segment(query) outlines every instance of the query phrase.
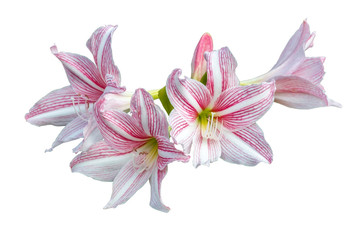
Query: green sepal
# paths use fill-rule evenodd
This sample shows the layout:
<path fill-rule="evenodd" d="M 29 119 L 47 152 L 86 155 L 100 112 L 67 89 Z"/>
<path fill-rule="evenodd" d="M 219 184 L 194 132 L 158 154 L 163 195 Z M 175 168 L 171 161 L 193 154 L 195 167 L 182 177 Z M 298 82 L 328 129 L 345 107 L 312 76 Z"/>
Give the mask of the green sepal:
<path fill-rule="evenodd" d="M 200 82 L 206 86 L 207 82 L 207 72 L 205 72 L 205 73 L 202 77 L 200 81 Z"/>
<path fill-rule="evenodd" d="M 171 104 L 166 92 L 166 87 L 163 87 L 163 88 L 159 90 L 158 95 L 159 98 L 162 104 L 162 105 L 166 111 L 169 116 L 170 113 L 174 108 Z"/>

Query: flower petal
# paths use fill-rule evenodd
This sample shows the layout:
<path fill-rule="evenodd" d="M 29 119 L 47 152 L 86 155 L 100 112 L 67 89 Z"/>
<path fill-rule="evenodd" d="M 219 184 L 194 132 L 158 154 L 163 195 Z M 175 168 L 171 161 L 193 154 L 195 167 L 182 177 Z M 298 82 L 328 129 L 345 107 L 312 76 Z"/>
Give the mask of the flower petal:
<path fill-rule="evenodd" d="M 231 163 L 241 164 L 249 166 L 253 166 L 261 162 L 271 163 L 273 154 L 271 149 L 269 145 L 266 141 L 263 134 L 262 130 L 256 125 L 258 124 L 254 124 L 242 130 L 231 132 L 226 132 L 220 141 L 221 143 L 221 157 L 222 159 Z"/>
<path fill-rule="evenodd" d="M 294 76 L 287 77 L 278 77 L 276 80 L 276 85 L 275 102 L 282 104 L 289 107 L 300 109 L 309 109 L 313 108 L 326 106 L 330 106 L 330 105 L 339 107 L 337 103 L 333 101 L 328 99 L 323 89 L 320 85 L 316 85 L 302 78 Z"/>
<path fill-rule="evenodd" d="M 203 84 L 198 81 L 188 78 L 180 79 L 181 71 L 180 69 L 175 69 L 168 78 L 166 86 L 166 92 L 172 105 L 178 112 L 188 123 L 193 121 L 197 118 L 198 114 L 206 108 L 210 101 L 210 93 Z"/>
<path fill-rule="evenodd" d="M 207 61 L 207 83 L 206 85 L 209 90 L 214 102 L 221 93 L 227 89 L 238 85 L 239 83 L 235 71 L 237 64 L 236 60 L 228 48 L 226 47 L 214 51 L 205 53 L 205 57 Z"/>
<path fill-rule="evenodd" d="M 75 92 L 92 100 L 96 101 L 100 97 L 104 90 L 106 86 L 105 82 L 101 77 L 94 63 L 89 60 L 88 58 L 77 54 L 61 52 L 58 52 L 57 47 L 54 45 L 51 49 L 52 53 L 61 61 L 63 65 L 69 81 L 71 85 Z"/>
<path fill-rule="evenodd" d="M 119 172 L 115 178 L 113 182 L 113 190 L 112 195 L 110 200 L 104 208 L 106 209 L 110 208 L 114 208 L 120 204 L 124 203 L 132 197 L 147 181 L 150 177 L 153 172 L 153 169 L 156 165 L 152 168 L 148 170 L 140 170 L 134 167 L 134 161 L 129 161 L 125 166 L 121 168 Z"/>
<path fill-rule="evenodd" d="M 77 117 L 65 126 L 57 137 L 52 146 L 50 149 L 46 150 L 46 152 L 50 152 L 51 151 L 56 147 L 62 144 L 63 143 L 75 140 L 79 138 L 83 137 L 83 130 L 86 125 L 87 125 L 87 121 L 81 117 Z"/>
<path fill-rule="evenodd" d="M 78 172 L 83 174 L 96 180 L 105 181 L 113 181 L 116 176 L 122 167 L 130 161 L 134 159 L 134 155 L 132 152 L 128 153 L 121 153 L 115 150 L 103 141 L 100 141 L 93 145 L 87 152 L 83 152 L 75 157 L 70 164 L 72 172 Z"/>
<path fill-rule="evenodd" d="M 303 78 L 313 83 L 314 84 L 319 84 L 322 80 L 325 73 L 324 70 L 323 62 L 325 61 L 325 57 L 318 57 L 314 58 L 305 58 L 303 61 L 291 75 L 297 76 L 301 78 Z"/>
<path fill-rule="evenodd" d="M 169 122 L 171 127 L 170 135 L 174 140 L 176 144 L 181 144 L 186 154 L 189 154 L 190 152 L 193 139 L 197 126 L 196 122 L 193 123 L 189 125 L 179 113 L 178 113 L 175 108 L 170 114 L 169 118 Z"/>
<path fill-rule="evenodd" d="M 102 112 L 102 107 L 104 99 L 99 99 L 94 110 L 96 120 L 99 129 L 106 142 L 111 146 L 121 152 L 127 152 L 136 148 L 146 143 L 146 140 L 149 138 L 143 130 L 132 117 L 123 112 L 113 111 L 108 111 Z"/>
<path fill-rule="evenodd" d="M 103 27 L 98 28 L 91 36 L 87 43 L 88 48 L 94 56 L 94 60 L 96 64 L 103 79 L 105 79 L 106 74 L 109 74 L 113 76 L 115 81 L 116 81 L 120 87 L 120 73 L 117 67 L 114 63 L 113 59 L 111 46 L 112 34 L 116 30 L 117 26 L 108 25 Z"/>
<path fill-rule="evenodd" d="M 103 136 L 102 136 L 95 118 L 93 114 L 91 114 L 91 116 L 89 118 L 88 123 L 84 129 L 83 131 L 84 135 L 84 138 L 80 146 L 74 149 L 75 154 L 76 153 L 79 151 L 86 151 L 94 144 L 98 142 L 103 139 Z"/>
<path fill-rule="evenodd" d="M 158 145 L 158 161 L 157 159 L 158 167 L 161 171 L 162 170 L 170 163 L 174 161 L 188 162 L 190 157 L 191 156 L 186 156 L 183 152 L 175 148 L 174 143 L 170 142 L 168 137 L 161 136 L 157 136 L 156 138 Z"/>
<path fill-rule="evenodd" d="M 167 166 L 162 170 L 155 168 L 154 168 L 153 172 L 150 178 L 151 191 L 151 195 L 150 206 L 157 210 L 165 212 L 167 212 L 171 209 L 162 203 L 161 196 L 161 185 L 162 181 L 166 174 L 168 169 Z"/>
<path fill-rule="evenodd" d="M 277 62 L 272 69 L 278 68 L 282 64 L 286 63 L 285 68 L 286 69 L 282 68 L 282 72 L 287 71 L 292 67 L 297 65 L 295 64 L 302 61 L 301 60 L 305 57 L 305 49 L 311 46 L 314 35 L 310 33 L 310 28 L 308 24 L 305 19 L 301 25 L 300 27 L 294 34 L 290 39 L 287 44 L 280 56 L 280 57 Z M 281 75 L 283 74 L 278 74 Z"/>
<path fill-rule="evenodd" d="M 213 42 L 210 34 L 208 33 L 204 33 L 198 43 L 194 52 L 194 53 L 191 65 L 191 78 L 200 81 L 202 77 L 206 72 L 207 68 L 207 64 L 204 55 L 205 52 L 209 52 L 213 50 Z"/>
<path fill-rule="evenodd" d="M 131 100 L 131 109 L 132 117 L 136 119 L 139 122 L 146 134 L 150 136 L 168 136 L 168 125 L 166 117 L 163 111 L 155 105 L 154 101 L 152 97 L 148 92 L 143 89 L 137 89 Z"/>
<path fill-rule="evenodd" d="M 220 141 L 218 140 L 203 138 L 199 129 L 198 129 L 196 133 L 193 142 L 192 149 L 193 167 L 197 167 L 201 165 L 205 165 L 209 166 L 211 162 L 216 162 L 221 155 L 221 148 Z"/>
<path fill-rule="evenodd" d="M 240 86 L 228 89 L 220 95 L 212 110 L 218 118 L 218 120 L 222 123 L 224 127 L 231 131 L 235 131 L 251 125 L 264 115 L 271 106 L 273 102 L 275 89 L 275 82 L 266 82 L 258 85 Z"/>
<path fill-rule="evenodd" d="M 87 101 L 83 98 L 79 96 L 74 92 L 70 86 L 55 90 L 49 93 L 37 102 L 29 111 L 25 116 L 26 121 L 34 125 L 39 126 L 48 125 L 63 126 L 67 124 L 77 117 L 78 117 L 78 114 L 85 113 L 87 112 L 89 107 L 92 107 L 93 101 Z"/>

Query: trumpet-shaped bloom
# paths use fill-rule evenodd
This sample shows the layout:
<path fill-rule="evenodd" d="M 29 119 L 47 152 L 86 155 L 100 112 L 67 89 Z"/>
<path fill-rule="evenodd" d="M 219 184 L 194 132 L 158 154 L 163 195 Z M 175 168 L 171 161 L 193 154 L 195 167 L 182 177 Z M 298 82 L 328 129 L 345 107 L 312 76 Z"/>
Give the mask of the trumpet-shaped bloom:
<path fill-rule="evenodd" d="M 39 126 L 48 125 L 65 126 L 53 144 L 51 150 L 62 143 L 83 137 L 83 130 L 86 125 L 91 114 L 93 105 L 102 94 L 107 86 L 106 74 L 111 74 L 113 78 L 112 84 L 120 88 L 120 73 L 113 61 L 111 47 L 111 41 L 112 35 L 117 26 L 110 26 L 100 27 L 95 31 L 87 42 L 87 46 L 94 58 L 95 63 L 86 57 L 76 54 L 58 51 L 56 46 L 51 47 L 52 53 L 60 60 L 63 65 L 69 81 L 71 85 L 51 92 L 44 97 L 34 105 L 26 115 L 25 118 L 29 123 Z M 130 97 L 128 97 L 127 104 L 124 109 L 129 108 L 129 103 Z"/>
<path fill-rule="evenodd" d="M 320 84 L 325 73 L 323 64 L 326 58 L 322 57 L 306 57 L 305 52 L 308 48 L 312 47 L 315 33 L 310 33 L 310 29 L 308 24 L 305 20 L 300 27 L 290 39 L 277 62 L 269 72 L 256 78 L 240 82 L 245 85 L 275 80 L 276 84 L 275 102 L 282 104 L 289 107 L 301 109 L 307 109 L 325 106 L 333 106 L 340 107 L 340 104 L 328 98 L 323 87 Z"/>
<path fill-rule="evenodd" d="M 95 179 L 106 181 L 113 181 L 113 192 L 109 202 L 104 208 L 112 208 L 124 203 L 129 199 L 149 180 L 151 187 L 151 197 L 150 204 L 153 208 L 166 212 L 170 209 L 162 203 L 160 195 L 161 183 L 167 172 L 167 165 L 174 160 L 187 162 L 189 158 L 181 151 L 177 150 L 169 140 L 168 135 L 168 124 L 165 115 L 159 107 L 155 105 L 151 95 L 142 89 L 138 89 L 133 96 L 131 102 L 131 115 L 115 110 L 109 106 L 106 99 L 102 98 L 96 103 L 95 112 L 95 117 L 104 139 L 92 145 L 88 151 L 82 153 L 75 158 L 71 164 L 72 172 L 80 172 Z"/>
<path fill-rule="evenodd" d="M 192 153 L 194 166 L 207 165 L 215 161 L 220 157 L 230 162 L 248 165 L 255 165 L 260 162 L 272 162 L 272 152 L 264 138 L 261 130 L 255 123 L 270 107 L 273 101 L 275 86 L 273 82 L 247 86 L 239 86 L 235 71 L 237 64 L 235 59 L 228 48 L 223 48 L 217 51 L 207 52 L 205 56 L 207 63 L 207 82 L 205 87 L 201 82 L 188 78 L 180 79 L 181 70 L 177 69 L 172 72 L 167 80 L 166 91 L 174 108 L 170 115 L 169 121 L 172 128 L 171 135 L 177 143 L 183 144 L 185 153 Z"/>

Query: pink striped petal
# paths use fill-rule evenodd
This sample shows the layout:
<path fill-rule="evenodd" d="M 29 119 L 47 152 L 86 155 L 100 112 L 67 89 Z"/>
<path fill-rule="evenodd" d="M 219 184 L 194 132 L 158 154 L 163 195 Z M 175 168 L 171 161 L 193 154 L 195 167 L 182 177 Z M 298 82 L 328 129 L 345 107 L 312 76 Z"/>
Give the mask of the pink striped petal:
<path fill-rule="evenodd" d="M 305 79 L 313 83 L 314 84 L 319 84 L 322 80 L 325 73 L 324 70 L 323 62 L 325 61 L 325 57 L 317 57 L 315 58 L 305 58 L 295 71 L 290 74 L 291 75 L 297 76 L 301 78 Z"/>
<path fill-rule="evenodd" d="M 167 212 L 171 209 L 162 203 L 161 196 L 161 184 L 167 172 L 168 168 L 166 167 L 162 170 L 158 170 L 160 169 L 155 168 L 150 178 L 151 191 L 151 195 L 150 206 L 157 210 L 164 212 Z"/>
<path fill-rule="evenodd" d="M 105 79 L 107 73 L 108 74 L 112 75 L 120 87 L 120 73 L 117 67 L 114 63 L 112 54 L 111 43 L 113 32 L 116 30 L 117 26 L 107 25 L 99 28 L 95 31 L 87 42 L 87 46 L 93 55 L 94 56 L 94 60 L 96 64 L 103 79 Z"/>
<path fill-rule="evenodd" d="M 51 92 L 41 99 L 33 106 L 25 116 L 26 121 L 34 125 L 39 126 L 48 125 L 63 126 L 67 124 L 77 117 L 78 117 L 78 114 L 86 113 L 89 107 L 92 107 L 93 101 L 87 101 L 83 98 L 79 96 L 74 92 L 70 86 L 59 89 L 55 90 Z"/>
<path fill-rule="evenodd" d="M 195 135 L 193 141 L 192 149 L 193 167 L 197 167 L 201 165 L 205 165 L 209 166 L 211 162 L 216 162 L 221 155 L 221 148 L 220 141 L 201 137 L 201 132 L 198 130 Z"/>
<path fill-rule="evenodd" d="M 75 140 L 79 138 L 83 137 L 83 130 L 86 125 L 87 125 L 87 121 L 81 117 L 77 117 L 65 126 L 60 133 L 52 145 L 53 146 L 49 149 L 45 151 L 49 152 L 51 151 L 55 148 L 63 143 Z"/>
<path fill-rule="evenodd" d="M 285 48 L 281 54 L 279 59 L 272 69 L 277 68 L 283 64 L 287 64 L 282 67 L 282 74 L 284 71 L 288 71 L 298 63 L 302 61 L 305 56 L 305 49 L 311 46 L 314 35 L 310 33 L 310 28 L 308 24 L 305 19 L 300 27 L 294 34 L 288 42 Z M 281 73 L 278 75 L 282 75 Z"/>
<path fill-rule="evenodd" d="M 185 153 L 188 154 L 190 153 L 192 143 L 197 127 L 197 126 L 196 122 L 193 123 L 189 125 L 179 113 L 178 113 L 175 108 L 170 114 L 169 119 L 169 123 L 171 127 L 170 135 L 174 140 L 176 144 L 181 144 L 183 148 Z"/>
<path fill-rule="evenodd" d="M 146 143 L 149 138 L 143 130 L 132 117 L 122 112 L 111 111 L 101 112 L 102 105 L 103 99 L 100 99 L 97 103 L 95 108 L 95 117 L 100 131 L 106 142 L 111 146 L 121 152 L 127 152 L 137 148 L 142 145 Z"/>
<path fill-rule="evenodd" d="M 309 109 L 313 108 L 326 106 L 330 106 L 330 105 L 339 107 L 338 103 L 328 99 L 323 89 L 320 85 L 316 85 L 302 78 L 294 76 L 288 77 L 278 77 L 276 80 L 276 87 L 275 102 L 282 104 L 289 107 L 300 109 Z"/>
<path fill-rule="evenodd" d="M 213 43 L 211 35 L 208 33 L 204 33 L 198 43 L 194 52 L 194 53 L 191 65 L 191 78 L 200 81 L 203 75 L 206 73 L 207 69 L 207 65 L 206 61 L 204 57 L 204 53 L 213 51 Z"/>
<path fill-rule="evenodd" d="M 137 120 L 142 127 L 146 134 L 150 136 L 168 136 L 168 125 L 166 117 L 162 110 L 156 106 L 152 97 L 148 92 L 143 89 L 137 89 L 134 94 L 131 100 L 131 106 L 130 108 L 132 113 L 132 117 Z"/>
<path fill-rule="evenodd" d="M 166 91 L 170 101 L 173 106 L 178 112 L 188 123 L 193 122 L 197 118 L 198 114 L 204 110 L 208 105 L 210 101 L 211 97 L 209 92 L 203 84 L 198 81 L 188 78 L 180 79 L 181 71 L 180 69 L 175 69 L 168 78 L 166 86 Z"/>
<path fill-rule="evenodd" d="M 190 156 L 186 156 L 183 152 L 175 148 L 174 143 L 170 142 L 168 137 L 161 136 L 157 136 L 156 138 L 158 146 L 158 161 L 157 159 L 158 167 L 161 171 L 162 170 L 170 163 L 174 161 L 188 162 Z"/>
<path fill-rule="evenodd" d="M 236 86 L 240 84 L 235 74 L 235 70 L 237 66 L 236 60 L 230 51 L 227 47 L 221 49 L 206 53 L 205 57 L 207 61 L 207 83 L 206 85 L 209 90 L 214 102 L 221 93 L 227 89 Z"/>
<path fill-rule="evenodd" d="M 264 115 L 271 106 L 274 100 L 275 86 L 275 82 L 266 82 L 258 85 L 240 86 L 228 89 L 220 95 L 212 110 L 218 118 L 219 122 L 222 123 L 225 128 L 231 131 L 236 131 L 251 125 Z"/>
<path fill-rule="evenodd" d="M 134 167 L 133 161 L 129 161 L 125 166 L 121 168 L 119 172 L 115 178 L 113 182 L 113 190 L 112 195 L 110 200 L 104 208 L 106 209 L 110 208 L 114 208 L 121 204 L 122 204 L 129 200 L 148 180 L 153 172 L 153 169 L 157 167 L 155 165 L 148 170 L 140 170 Z"/>
<path fill-rule="evenodd" d="M 256 165 L 261 162 L 271 163 L 273 154 L 271 149 L 269 145 L 266 141 L 263 134 L 262 130 L 255 124 L 238 131 L 232 132 L 226 132 L 220 141 L 221 143 L 221 158 L 226 161 L 231 163 L 247 165 L 248 166 L 252 166 Z"/>
<path fill-rule="evenodd" d="M 53 46 L 51 49 L 52 53 L 61 61 L 63 65 L 70 83 L 75 92 L 92 100 L 96 101 L 100 97 L 104 90 L 106 86 L 106 84 L 99 74 L 98 70 L 93 62 L 92 62 L 86 57 L 76 54 L 62 52 L 58 52 L 57 47 Z"/>
<path fill-rule="evenodd" d="M 134 159 L 134 155 L 132 152 L 128 153 L 121 153 L 115 150 L 103 141 L 100 141 L 92 146 L 87 152 L 83 152 L 75 157 L 70 164 L 72 172 L 78 172 L 83 174 L 94 179 L 102 181 L 113 181 L 116 176 L 122 167 L 126 164 Z"/>

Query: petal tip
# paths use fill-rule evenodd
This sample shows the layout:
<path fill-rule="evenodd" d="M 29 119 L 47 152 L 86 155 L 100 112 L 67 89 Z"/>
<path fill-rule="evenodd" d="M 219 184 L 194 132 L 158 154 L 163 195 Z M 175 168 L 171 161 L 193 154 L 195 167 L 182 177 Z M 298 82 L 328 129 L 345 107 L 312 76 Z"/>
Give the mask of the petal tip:
<path fill-rule="evenodd" d="M 342 104 L 339 103 L 331 99 L 328 99 L 328 106 L 333 106 L 338 108 L 342 108 Z"/>

